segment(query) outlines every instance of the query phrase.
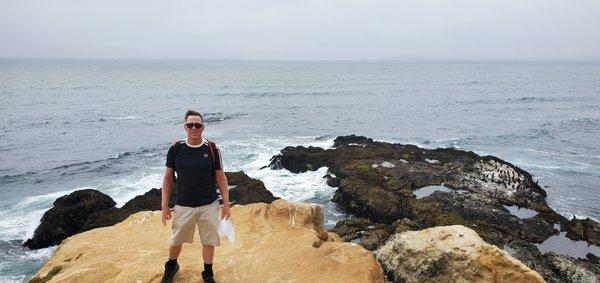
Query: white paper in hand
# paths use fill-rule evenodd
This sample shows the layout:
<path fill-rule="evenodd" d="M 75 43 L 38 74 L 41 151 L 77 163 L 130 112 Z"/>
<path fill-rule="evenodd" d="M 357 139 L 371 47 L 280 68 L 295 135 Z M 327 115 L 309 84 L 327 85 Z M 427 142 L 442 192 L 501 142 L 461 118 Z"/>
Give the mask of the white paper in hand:
<path fill-rule="evenodd" d="M 220 236 L 225 235 L 230 243 L 234 243 L 235 239 L 235 234 L 233 226 L 231 221 L 231 217 L 230 217 L 226 219 L 221 219 L 219 223 L 218 232 Z"/>

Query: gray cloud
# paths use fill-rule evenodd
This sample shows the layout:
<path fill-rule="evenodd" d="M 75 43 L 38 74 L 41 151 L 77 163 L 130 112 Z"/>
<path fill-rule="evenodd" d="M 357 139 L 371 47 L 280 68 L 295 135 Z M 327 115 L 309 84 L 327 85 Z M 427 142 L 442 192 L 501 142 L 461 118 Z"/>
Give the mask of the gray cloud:
<path fill-rule="evenodd" d="M 96 58 L 181 58 L 228 59 L 366 59 L 423 57 L 432 58 L 528 58 L 551 57 L 600 57 L 600 1 L 515 0 L 465 1 L 361 1 L 347 0 L 267 1 L 182 1 L 134 0 L 128 1 L 22 0 L 18 1 L 3 1 L 0 13 L 0 57 L 73 57 Z"/>

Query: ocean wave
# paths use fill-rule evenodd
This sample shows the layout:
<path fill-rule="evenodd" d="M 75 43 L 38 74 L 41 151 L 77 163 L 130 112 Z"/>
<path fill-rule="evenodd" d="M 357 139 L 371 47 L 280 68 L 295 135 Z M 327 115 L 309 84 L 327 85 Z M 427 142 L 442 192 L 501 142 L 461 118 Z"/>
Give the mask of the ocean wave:
<path fill-rule="evenodd" d="M 71 89 L 76 90 L 88 90 L 92 89 L 101 88 L 105 86 L 76 86 Z"/>
<path fill-rule="evenodd" d="M 75 190 L 64 190 L 41 195 L 28 196 L 10 204 L 8 207 L 3 207 L 0 211 L 0 216 L 3 220 L 0 224 L 0 239 L 7 241 L 17 239 L 24 241 L 32 237 L 35 230 L 39 224 L 42 216 L 52 205 L 53 202 L 58 198 L 74 191 Z"/>
<path fill-rule="evenodd" d="M 505 103 L 519 103 L 538 102 L 536 103 L 545 102 L 556 102 L 565 100 L 569 100 L 570 98 L 543 97 L 534 96 L 525 96 L 521 97 L 517 97 L 498 99 L 486 99 L 464 100 L 456 101 L 455 104 L 491 104 L 493 105 Z"/>
<path fill-rule="evenodd" d="M 551 130 L 542 128 L 532 128 L 528 129 L 524 129 L 516 133 L 510 133 L 493 136 L 487 137 L 498 142 L 508 142 L 509 144 L 513 144 L 517 141 L 529 142 L 533 140 L 545 139 L 550 140 L 555 140 L 557 137 Z"/>
<path fill-rule="evenodd" d="M 235 118 L 244 116 L 248 115 L 247 113 L 235 112 L 237 113 L 226 114 L 222 112 L 204 112 L 206 113 L 202 113 L 203 117 L 205 123 L 209 124 L 221 122 L 226 120 L 235 119 Z M 171 124 L 176 125 L 181 124 L 184 120 L 180 117 L 173 117 L 170 121 Z"/>
<path fill-rule="evenodd" d="M 22 173 L 0 176 L 0 184 L 5 185 L 25 180 L 32 180 L 34 184 L 42 183 L 47 181 L 51 181 L 52 176 L 65 176 L 90 172 L 99 173 L 117 174 L 122 172 L 118 166 L 127 162 L 131 158 L 141 158 L 146 159 L 153 158 L 165 154 L 169 145 L 165 144 L 150 148 L 144 148 L 134 151 L 127 151 L 115 154 L 101 159 L 85 161 L 77 161 L 37 171 L 29 171 Z"/>
<path fill-rule="evenodd" d="M 108 119 L 115 120 L 137 120 L 145 118 L 142 116 L 129 116 L 115 117 L 109 116 Z"/>
<path fill-rule="evenodd" d="M 348 95 L 352 95 L 352 93 L 343 91 L 292 91 L 288 92 L 284 91 L 267 91 L 263 92 L 228 92 L 216 93 L 215 96 L 242 96 L 248 98 L 278 97 L 285 96 L 337 96 L 342 95 L 346 96 Z M 376 93 L 366 93 L 366 95 L 376 95 Z M 361 93 L 360 95 L 365 95 L 365 93 Z"/>
<path fill-rule="evenodd" d="M 552 98 L 538 97 L 520 97 L 522 98 L 514 99 L 508 99 L 508 101 L 513 101 L 530 102 L 544 102 L 551 101 L 555 101 L 557 100 Z"/>
<path fill-rule="evenodd" d="M 423 148 L 427 149 L 448 148 L 460 148 L 464 138 L 454 137 L 450 138 L 434 139 L 410 138 L 384 139 L 376 139 L 379 141 L 397 144 L 410 145 L 414 145 Z"/>
<path fill-rule="evenodd" d="M 546 123 L 545 125 L 552 127 L 555 127 L 560 129 L 573 131 L 573 130 L 589 132 L 600 132 L 600 119 L 592 118 L 573 118 L 568 120 L 564 120 L 557 123 Z"/>
<path fill-rule="evenodd" d="M 203 114 L 204 120 L 204 122 L 209 123 L 214 123 L 223 121 L 247 115 L 248 114 L 242 113 L 223 114 L 222 112 L 208 112 Z"/>
<path fill-rule="evenodd" d="M 160 167 L 146 168 L 116 179 L 106 184 L 101 185 L 97 189 L 110 196 L 116 203 L 116 207 L 121 207 L 128 201 L 134 198 L 135 196 L 144 194 L 149 190 L 153 188 L 159 188 L 162 183 L 163 173 L 164 167 Z"/>
<path fill-rule="evenodd" d="M 150 148 L 142 148 L 138 150 L 134 151 L 127 151 L 120 153 L 116 153 L 106 158 L 89 161 L 76 162 L 55 167 L 54 167 L 49 170 L 61 170 L 68 169 L 74 167 L 78 167 L 92 165 L 103 162 L 110 161 L 118 160 L 130 157 L 139 156 L 151 157 L 163 152 L 169 147 L 165 144 L 166 145 L 162 145 Z"/>
<path fill-rule="evenodd" d="M 17 174 L 0 176 L 0 183 L 5 184 L 7 184 L 15 182 L 21 180 L 26 177 L 30 177 L 35 175 L 39 173 L 38 172 L 30 171 L 26 171 L 28 172 Z"/>

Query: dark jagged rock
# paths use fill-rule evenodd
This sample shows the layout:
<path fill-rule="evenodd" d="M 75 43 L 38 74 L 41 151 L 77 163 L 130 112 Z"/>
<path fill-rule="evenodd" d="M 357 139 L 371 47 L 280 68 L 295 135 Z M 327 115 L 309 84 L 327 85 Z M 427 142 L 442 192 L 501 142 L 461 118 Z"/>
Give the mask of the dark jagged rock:
<path fill-rule="evenodd" d="M 271 159 L 270 167 L 274 169 L 284 168 L 297 173 L 328 166 L 327 184 L 337 188 L 332 200 L 342 210 L 364 219 L 338 223 L 334 229 L 343 239 L 360 243 L 370 248 L 382 242 L 382 238 L 363 244 L 366 235 L 377 227 L 388 227 L 376 231 L 407 230 L 417 230 L 440 226 L 459 224 L 475 230 L 484 240 L 501 248 L 508 243 L 528 243 L 527 249 L 521 248 L 521 256 L 529 267 L 537 271 L 549 281 L 562 281 L 568 268 L 558 269 L 552 266 L 542 253 L 532 253 L 529 249 L 538 249 L 530 243 L 539 243 L 560 232 L 553 227 L 558 223 L 571 239 L 585 240 L 592 244 L 598 244 L 599 230 L 598 223 L 592 220 L 569 220 L 552 210 L 546 202 L 546 192 L 534 181 L 529 173 L 510 163 L 493 156 L 481 156 L 470 151 L 464 151 L 451 148 L 425 149 L 412 145 L 394 144 L 375 141 L 365 137 L 352 135 L 337 137 L 331 150 L 311 147 L 287 147 Z M 537 211 L 537 216 L 525 219 L 512 215 L 504 205 L 522 207 Z M 444 185 L 450 192 L 435 192 L 418 200 L 414 192 L 422 187 Z M 378 233 L 377 237 L 388 237 L 387 233 Z M 598 257 L 590 254 L 588 263 Z M 573 261 L 566 256 L 560 260 Z"/>
<path fill-rule="evenodd" d="M 585 240 L 592 244 L 600 246 L 600 224 L 594 221 L 589 218 L 583 219 L 579 219 L 573 218 L 569 223 L 567 227 L 567 237 L 576 240 Z"/>
<path fill-rule="evenodd" d="M 563 255 L 558 255 L 552 252 L 545 253 L 545 255 L 551 268 L 558 274 L 560 281 L 565 282 L 600 282 L 600 265 L 591 263 L 587 261 L 576 259 Z"/>
<path fill-rule="evenodd" d="M 274 160 L 273 158 L 270 167 L 274 169 L 285 168 L 292 172 L 297 173 L 305 172 L 311 170 L 315 170 L 322 166 L 326 166 L 324 160 L 327 160 L 327 152 L 321 148 L 311 146 L 307 148 L 301 147 L 287 147 L 282 150 L 281 158 Z"/>
<path fill-rule="evenodd" d="M 121 210 L 131 211 L 131 213 L 147 210 L 161 210 L 161 198 L 162 198 L 160 189 L 153 188 L 147 192 L 143 195 L 139 195 L 130 200 L 124 205 L 122 206 Z M 171 200 L 176 196 L 176 188 L 171 194 Z"/>
<path fill-rule="evenodd" d="M 411 213 L 404 209 L 406 205 L 404 201 L 392 192 L 387 191 L 375 186 L 372 187 L 360 179 L 353 177 L 349 177 L 341 181 L 339 188 L 334 194 L 333 201 L 344 207 L 349 212 L 366 217 L 376 222 L 390 223 L 399 218 L 406 217 Z"/>
<path fill-rule="evenodd" d="M 63 239 L 78 233 L 88 220 L 91 214 L 111 208 L 116 204 L 109 196 L 95 190 L 85 189 L 87 190 L 80 190 L 59 198 L 53 204 L 53 208 L 45 212 L 41 220 L 41 223 L 36 230 L 33 237 L 25 242 L 23 245 L 33 249 L 43 248 L 53 245 L 59 244 Z"/>
<path fill-rule="evenodd" d="M 43 215 L 40 226 L 36 230 L 32 239 L 27 240 L 23 245 L 33 249 L 43 248 L 58 244 L 64 239 L 75 234 L 97 228 L 111 226 L 124 220 L 130 215 L 139 211 L 156 210 L 161 210 L 161 190 L 154 188 L 144 194 L 136 196 L 120 208 L 115 207 L 115 201 L 107 195 L 95 190 L 80 190 L 59 198 L 54 202 L 54 206 Z M 232 204 L 246 204 L 258 202 L 270 203 L 277 199 L 267 190 L 262 181 L 251 178 L 244 173 L 240 172 L 226 172 L 229 184 L 236 187 L 230 189 L 230 200 Z M 175 205 L 177 196 L 176 182 L 169 199 L 170 208 Z"/>
<path fill-rule="evenodd" d="M 543 254 L 532 244 L 524 241 L 516 241 L 507 245 L 509 254 L 522 262 L 528 266 L 534 266 L 536 271 L 548 282 L 598 282 L 600 279 L 600 264 L 591 260 L 586 260 L 576 259 L 571 257 L 550 252 Z"/>
<path fill-rule="evenodd" d="M 115 207 L 111 207 L 111 208 L 92 214 L 88 219 L 85 224 L 77 233 L 79 233 L 93 229 L 98 228 L 104 227 L 111 226 L 122 221 L 126 219 L 130 214 L 123 210 Z"/>
<path fill-rule="evenodd" d="M 270 203 L 280 198 L 278 198 L 273 196 L 271 192 L 267 190 L 263 182 L 259 180 L 251 178 L 242 171 L 236 172 L 225 172 L 228 180 L 228 184 L 234 187 L 229 189 L 229 194 L 231 205 L 243 205 L 253 203 Z"/>
<path fill-rule="evenodd" d="M 503 206 L 498 204 L 485 195 L 473 194 L 467 192 L 457 193 L 435 192 L 424 200 L 417 200 L 412 203 L 413 213 L 417 215 L 414 219 L 420 229 L 438 226 L 460 224 L 476 231 L 486 242 L 502 247 L 505 243 L 520 239 L 532 242 L 540 243 L 555 233 L 553 226 L 545 221 L 540 221 L 534 218 L 526 219 L 520 219 L 510 214 Z"/>
<path fill-rule="evenodd" d="M 525 241 L 518 240 L 506 245 L 504 249 L 506 251 L 512 256 L 531 268 L 537 272 L 548 282 L 562 282 L 556 273 L 551 267 L 546 258 L 534 245 Z"/>

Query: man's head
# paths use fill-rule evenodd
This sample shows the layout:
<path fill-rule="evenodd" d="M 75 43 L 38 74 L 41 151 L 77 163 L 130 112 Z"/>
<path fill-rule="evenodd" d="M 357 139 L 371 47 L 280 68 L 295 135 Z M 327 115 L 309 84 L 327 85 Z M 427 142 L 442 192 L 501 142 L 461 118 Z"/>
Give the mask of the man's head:
<path fill-rule="evenodd" d="M 198 112 L 192 110 L 188 110 L 185 115 L 184 122 L 185 122 L 184 126 L 185 132 L 186 130 L 188 140 L 200 140 L 204 129 L 204 124 L 202 115 Z"/>

